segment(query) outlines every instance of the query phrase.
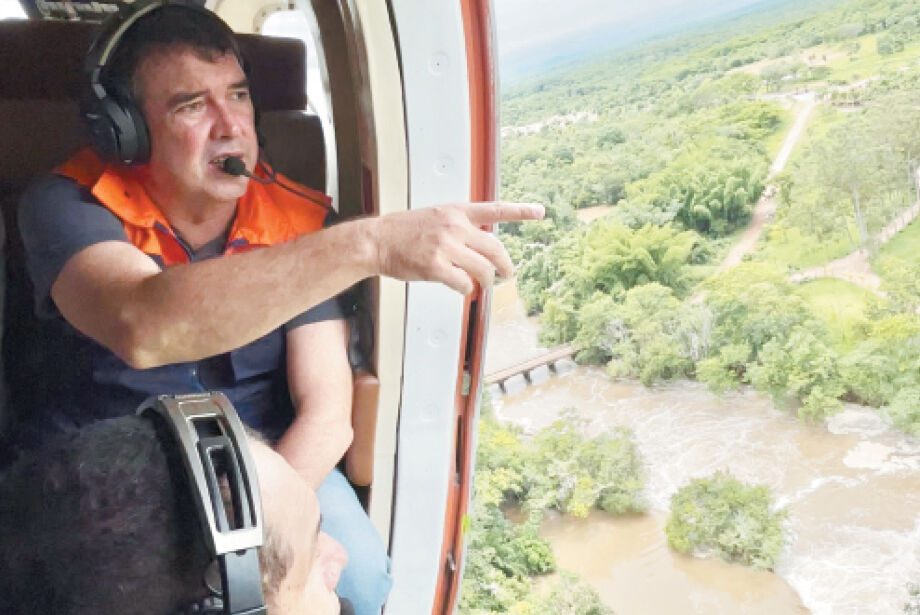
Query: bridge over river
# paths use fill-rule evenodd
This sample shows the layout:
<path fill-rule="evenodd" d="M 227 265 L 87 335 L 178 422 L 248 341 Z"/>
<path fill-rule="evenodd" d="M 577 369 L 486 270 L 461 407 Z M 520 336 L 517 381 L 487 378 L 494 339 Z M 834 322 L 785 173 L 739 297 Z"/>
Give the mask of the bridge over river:
<path fill-rule="evenodd" d="M 557 371 L 559 362 L 572 357 L 575 351 L 571 344 L 565 344 L 551 349 L 537 356 L 524 360 L 505 368 L 496 371 L 486 375 L 484 381 L 487 386 L 498 385 L 503 392 L 507 390 L 506 384 L 522 374 L 527 383 L 533 382 L 534 374 L 547 370 Z"/>

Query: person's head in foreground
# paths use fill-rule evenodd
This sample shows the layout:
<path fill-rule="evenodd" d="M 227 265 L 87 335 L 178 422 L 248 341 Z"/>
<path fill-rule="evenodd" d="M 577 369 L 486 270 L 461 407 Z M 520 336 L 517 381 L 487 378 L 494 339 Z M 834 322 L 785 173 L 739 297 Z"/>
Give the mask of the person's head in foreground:
<path fill-rule="evenodd" d="M 179 449 L 166 427 L 148 417 L 130 416 L 101 422 L 53 440 L 41 448 L 26 453 L 0 476 L 0 604 L 4 615 L 78 615 L 103 614 L 172 615 L 210 594 L 203 577 L 210 561 L 186 479 Z M 319 510 L 315 494 L 277 453 L 250 437 L 250 449 L 260 481 L 264 516 L 265 542 L 259 553 L 264 594 L 269 615 L 323 615 L 339 613 L 339 601 L 333 590 L 346 560 L 342 547 L 318 530 Z"/>

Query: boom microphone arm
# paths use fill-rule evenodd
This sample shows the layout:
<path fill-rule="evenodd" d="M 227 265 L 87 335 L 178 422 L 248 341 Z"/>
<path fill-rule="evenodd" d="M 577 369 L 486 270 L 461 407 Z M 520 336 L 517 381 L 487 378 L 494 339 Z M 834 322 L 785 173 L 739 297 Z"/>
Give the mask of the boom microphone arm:
<path fill-rule="evenodd" d="M 233 176 L 245 176 L 252 180 L 262 184 L 275 184 L 290 192 L 324 208 L 328 211 L 332 209 L 330 206 L 316 198 L 302 192 L 284 182 L 279 181 L 274 170 L 272 169 L 268 171 L 269 179 L 264 179 L 259 177 L 247 170 L 245 164 L 242 159 L 236 156 L 228 156 L 219 167 L 223 172 Z"/>

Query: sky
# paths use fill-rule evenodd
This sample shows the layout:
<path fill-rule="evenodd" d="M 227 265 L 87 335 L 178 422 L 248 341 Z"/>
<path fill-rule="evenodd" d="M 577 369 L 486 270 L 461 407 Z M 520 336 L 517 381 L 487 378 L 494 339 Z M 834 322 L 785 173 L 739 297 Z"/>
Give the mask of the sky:
<path fill-rule="evenodd" d="M 699 21 L 763 2 L 765 0 L 492 0 L 496 24 L 500 63 L 503 74 L 514 76 L 550 62 L 573 56 L 592 48 L 615 46 L 619 43 L 627 43 L 664 30 L 679 28 L 681 24 Z"/>
<path fill-rule="evenodd" d="M 503 78 L 513 78 L 553 62 L 567 59 L 594 49 L 628 43 L 658 32 L 679 27 L 683 23 L 698 21 L 769 0 L 493 0 L 499 50 L 499 60 Z M 0 0 L 0 18 L 24 15 L 17 0 Z"/>

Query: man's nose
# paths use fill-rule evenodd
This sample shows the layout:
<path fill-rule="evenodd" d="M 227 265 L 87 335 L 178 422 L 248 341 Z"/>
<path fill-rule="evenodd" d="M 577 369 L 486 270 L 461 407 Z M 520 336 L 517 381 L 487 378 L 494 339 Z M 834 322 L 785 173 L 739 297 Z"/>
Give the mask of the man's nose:
<path fill-rule="evenodd" d="M 215 112 L 214 122 L 212 126 L 212 137 L 217 139 L 224 138 L 234 138 L 242 135 L 242 120 L 227 104 L 217 104 L 214 106 Z"/>

